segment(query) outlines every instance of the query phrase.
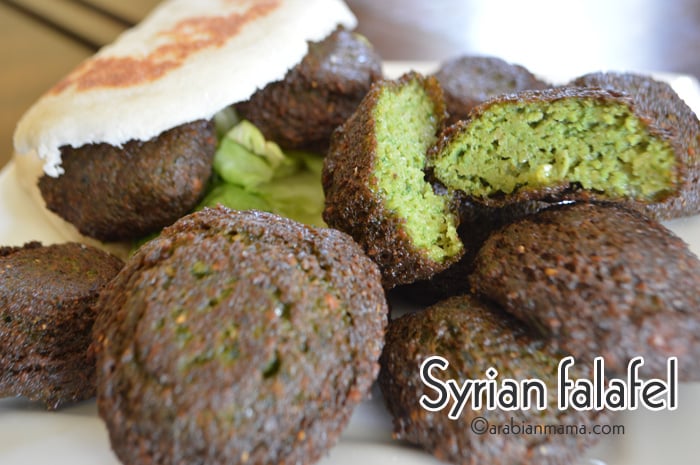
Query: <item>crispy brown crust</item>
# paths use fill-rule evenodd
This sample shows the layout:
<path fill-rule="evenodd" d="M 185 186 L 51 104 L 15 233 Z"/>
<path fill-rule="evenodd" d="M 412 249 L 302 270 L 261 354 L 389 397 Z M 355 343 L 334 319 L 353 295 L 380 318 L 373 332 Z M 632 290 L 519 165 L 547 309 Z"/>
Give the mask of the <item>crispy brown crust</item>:
<path fill-rule="evenodd" d="M 43 402 L 47 409 L 55 409 L 69 403 L 89 398 L 95 395 L 95 358 L 87 352 L 91 341 L 91 332 L 96 313 L 92 308 L 102 287 L 113 278 L 123 265 L 119 259 L 93 247 L 75 243 L 45 246 L 33 241 L 22 247 L 4 247 L 0 249 L 0 396 L 24 396 L 32 400 Z"/>
<path fill-rule="evenodd" d="M 348 236 L 336 230 L 311 228 L 272 214 L 252 211 L 238 212 L 220 208 L 204 210 L 184 217 L 152 241 L 141 247 L 101 296 L 97 306 L 105 311 L 95 325 L 95 349 L 98 354 L 98 411 L 107 424 L 113 449 L 125 464 L 205 463 L 210 464 L 251 463 L 312 464 L 336 442 L 356 405 L 367 395 L 378 369 L 388 311 L 377 268 Z"/>
<path fill-rule="evenodd" d="M 539 435 L 519 434 L 476 434 L 471 428 L 478 417 L 485 419 L 490 426 L 508 425 L 513 417 L 513 424 L 585 425 L 604 424 L 610 416 L 605 412 L 581 412 L 571 409 L 561 412 L 556 407 L 558 363 L 564 355 L 548 346 L 513 317 L 469 295 L 461 295 L 438 303 L 425 310 L 398 318 L 390 323 L 382 356 L 379 383 L 387 407 L 394 418 L 394 436 L 421 446 L 441 460 L 456 464 L 486 464 L 503 465 L 544 464 L 554 465 L 575 463 L 583 448 L 595 442 L 595 436 L 574 434 Z M 443 356 L 450 365 L 446 370 L 433 369 L 431 374 L 444 382 L 453 378 L 460 386 L 468 379 L 486 379 L 486 371 L 493 366 L 498 372 L 497 383 L 506 378 L 518 380 L 540 379 L 547 385 L 549 409 L 543 410 L 472 410 L 468 404 L 456 420 L 448 418 L 449 407 L 432 413 L 419 404 L 423 395 L 434 401 L 437 393 L 420 379 L 421 365 L 430 356 Z M 576 377 L 591 375 L 589 366 L 576 364 Z"/>
<path fill-rule="evenodd" d="M 372 83 L 382 78 L 381 59 L 369 42 L 355 33 L 339 28 L 321 42 L 311 42 L 307 54 L 300 63 L 289 71 L 283 80 L 271 83 L 259 90 L 247 101 L 237 104 L 235 108 L 241 116 L 249 120 L 258 127 L 268 140 L 274 141 L 284 148 L 313 148 L 325 153 L 333 130 L 350 116 L 369 89 Z"/>
<path fill-rule="evenodd" d="M 213 158 L 217 142 L 213 124 L 208 121 L 196 121 L 172 129 L 147 142 L 131 141 L 118 148 L 104 143 L 86 145 L 78 148 L 62 147 L 64 174 L 56 178 L 44 175 L 39 181 L 39 187 L 48 209 L 75 225 L 82 234 L 104 241 L 123 241 L 139 239 L 170 224 L 193 209 L 203 195 L 210 176 Z"/>
<path fill-rule="evenodd" d="M 516 222 L 495 233 L 486 242 L 475 260 L 475 270 L 470 279 L 474 291 L 499 304 L 507 311 L 538 328 L 551 339 L 552 344 L 582 360 L 603 356 L 610 372 L 624 374 L 629 360 L 642 355 L 645 360 L 644 374 L 666 377 L 666 358 L 678 356 L 680 377 L 687 380 L 700 380 L 700 260 L 689 251 L 685 243 L 660 224 L 634 211 L 612 205 L 580 204 L 553 207 Z"/>
<path fill-rule="evenodd" d="M 374 84 L 353 115 L 334 132 L 329 152 L 325 160 L 322 180 L 326 199 L 323 217 L 328 225 L 350 234 L 362 247 L 369 257 L 378 264 L 382 273 L 382 280 L 385 288 L 390 289 L 399 284 L 403 284 L 426 278 L 446 268 L 460 257 L 438 263 L 427 257 L 424 251 L 416 248 L 403 228 L 404 219 L 386 209 L 383 199 L 371 190 L 376 181 L 373 173 L 377 147 L 373 111 L 382 92 L 396 89 L 413 80 L 418 80 L 432 99 L 440 127 L 445 115 L 444 100 L 437 80 L 431 77 L 425 78 L 415 73 L 409 73 L 394 81 L 384 81 Z"/>
<path fill-rule="evenodd" d="M 648 215 L 657 219 L 667 219 L 693 215 L 700 212 L 700 121 L 692 110 L 667 83 L 656 80 L 649 76 L 639 75 L 631 73 L 610 73 L 587 74 L 572 81 L 571 85 L 591 87 L 599 87 L 628 94 L 641 114 L 647 115 L 656 127 L 670 138 L 679 158 L 679 163 L 684 169 L 679 194 L 659 203 L 639 205 L 634 203 L 629 206 L 643 210 Z"/>
<path fill-rule="evenodd" d="M 443 63 L 435 74 L 444 91 L 450 123 L 467 118 L 470 111 L 484 101 L 502 94 L 507 94 L 526 90 L 550 88 L 548 83 L 539 79 L 523 66 L 509 63 L 497 57 L 483 56 L 471 56 L 467 55 L 453 58 Z"/>
<path fill-rule="evenodd" d="M 515 94 L 502 95 L 489 100 L 475 107 L 466 121 L 460 121 L 444 129 L 437 143 L 428 153 L 429 160 L 437 158 L 450 142 L 468 127 L 471 122 L 476 120 L 493 105 L 552 102 L 564 99 L 591 99 L 614 105 L 625 105 L 644 122 L 650 133 L 667 141 L 673 149 L 677 159 L 676 167 L 678 180 L 675 193 L 669 194 L 667 198 L 678 196 L 679 190 L 687 175 L 687 157 L 683 155 L 688 150 L 684 150 L 678 139 L 671 136 L 666 128 L 662 125 L 642 106 L 638 106 L 630 96 L 622 92 L 608 89 L 563 86 L 549 89 L 521 91 Z M 467 193 L 459 192 L 461 196 L 469 201 L 477 202 L 490 207 L 501 207 L 519 202 L 536 201 L 557 202 L 570 200 L 587 201 L 618 201 L 628 204 L 647 205 L 648 201 L 623 198 L 613 198 L 602 193 L 584 189 L 574 183 L 562 182 L 541 188 L 522 188 L 511 194 L 498 194 L 484 198 L 471 196 Z"/>

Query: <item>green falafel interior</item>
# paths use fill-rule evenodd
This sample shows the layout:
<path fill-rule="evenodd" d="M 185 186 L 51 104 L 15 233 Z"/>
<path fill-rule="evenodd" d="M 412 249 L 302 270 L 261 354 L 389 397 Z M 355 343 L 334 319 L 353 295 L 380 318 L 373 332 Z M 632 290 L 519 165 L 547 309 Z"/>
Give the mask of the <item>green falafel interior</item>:
<path fill-rule="evenodd" d="M 556 99 L 505 98 L 491 104 L 452 134 L 449 140 L 429 162 L 437 179 L 450 189 L 459 190 L 474 198 L 484 198 L 498 194 L 510 194 L 522 190 L 533 190 L 568 184 L 601 193 L 611 198 L 631 198 L 644 201 L 661 200 L 676 190 L 678 179 L 676 155 L 669 142 L 652 132 L 640 116 L 636 115 L 628 103 L 610 98 L 588 97 L 574 93 Z"/>
<path fill-rule="evenodd" d="M 373 174 L 376 183 L 370 187 L 383 199 L 386 208 L 405 220 L 403 226 L 417 248 L 425 250 L 429 258 L 437 262 L 442 262 L 461 253 L 463 246 L 457 234 L 457 218 L 450 208 L 449 198 L 436 194 L 431 185 L 425 179 L 426 152 L 435 142 L 441 119 L 436 113 L 433 98 L 418 78 L 413 78 L 398 86 L 386 86 L 374 110 L 377 152 Z"/>
<path fill-rule="evenodd" d="M 254 209 L 276 213 L 309 225 L 324 226 L 321 215 L 324 205 L 324 198 L 321 180 L 322 158 L 318 155 L 308 152 L 296 151 L 282 151 L 276 143 L 266 140 L 260 131 L 251 123 L 245 120 L 236 122 L 235 116 L 228 113 L 222 113 L 218 121 L 218 129 L 221 136 L 219 146 L 215 155 L 213 165 L 214 176 L 207 194 L 200 204 L 198 208 L 213 207 L 219 204 L 238 210 Z M 232 125 L 229 130 L 226 125 Z"/>

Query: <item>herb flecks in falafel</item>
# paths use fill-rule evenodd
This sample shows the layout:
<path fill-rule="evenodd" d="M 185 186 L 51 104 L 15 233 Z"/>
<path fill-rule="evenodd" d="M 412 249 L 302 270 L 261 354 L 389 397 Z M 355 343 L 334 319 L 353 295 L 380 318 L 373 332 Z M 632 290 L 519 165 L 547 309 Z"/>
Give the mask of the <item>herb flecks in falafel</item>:
<path fill-rule="evenodd" d="M 450 189 L 462 192 L 468 197 L 493 204 L 516 201 L 528 198 L 541 199 L 553 194 L 571 193 L 586 197 L 595 196 L 615 200 L 632 199 L 642 202 L 658 201 L 676 193 L 683 173 L 683 168 L 668 134 L 656 129 L 644 113 L 638 113 L 630 98 L 611 91 L 575 88 L 558 88 L 538 91 L 527 91 L 490 100 L 475 109 L 469 121 L 459 123 L 447 130 L 439 146 L 431 154 L 429 163 L 436 178 Z"/>
<path fill-rule="evenodd" d="M 630 73 L 603 72 L 584 75 L 572 81 L 570 85 L 602 88 L 618 92 L 624 92 L 632 98 L 636 107 L 648 115 L 658 129 L 670 137 L 684 171 L 678 195 L 674 195 L 663 201 L 639 206 L 648 215 L 656 219 L 666 219 L 694 215 L 700 212 L 700 121 L 695 113 L 674 90 L 668 83 L 657 80 L 649 76 Z"/>
<path fill-rule="evenodd" d="M 449 121 L 453 123 L 459 120 L 467 119 L 470 111 L 479 104 L 495 96 L 521 91 L 548 88 L 549 84 L 539 79 L 521 65 L 509 63 L 500 58 L 489 56 L 462 55 L 450 59 L 442 63 L 435 75 L 444 90 L 449 117 Z"/>
<path fill-rule="evenodd" d="M 385 287 L 389 288 L 430 276 L 457 260 L 464 250 L 457 234 L 458 219 L 450 197 L 437 194 L 425 179 L 426 150 L 436 141 L 445 117 L 445 108 L 442 93 L 436 80 L 410 73 L 395 81 L 387 81 L 374 85 L 351 118 L 335 131 L 324 167 L 323 181 L 326 200 L 324 218 L 328 224 L 351 234 L 381 268 Z"/>
<path fill-rule="evenodd" d="M 113 449 L 124 463 L 287 463 L 312 464 L 336 442 L 356 405 L 366 396 L 377 373 L 388 311 L 377 268 L 347 235 L 329 228 L 311 228 L 273 214 L 253 211 L 239 212 L 220 208 L 202 210 L 180 219 L 157 238 L 141 247 L 100 297 L 97 307 L 104 311 L 94 327 L 98 362 L 98 411 L 107 424 Z"/>
<path fill-rule="evenodd" d="M 417 247 L 426 251 L 429 258 L 440 262 L 457 252 L 461 247 L 454 231 L 454 221 L 449 210 L 449 200 L 435 193 L 431 185 L 424 180 L 425 153 L 434 140 L 435 132 L 439 120 L 434 101 L 419 80 L 411 80 L 403 88 L 383 92 L 374 113 L 377 155 L 374 166 L 372 190 L 375 194 L 384 198 L 386 207 L 406 220 L 404 226 Z M 424 221 L 423 215 L 429 219 Z"/>

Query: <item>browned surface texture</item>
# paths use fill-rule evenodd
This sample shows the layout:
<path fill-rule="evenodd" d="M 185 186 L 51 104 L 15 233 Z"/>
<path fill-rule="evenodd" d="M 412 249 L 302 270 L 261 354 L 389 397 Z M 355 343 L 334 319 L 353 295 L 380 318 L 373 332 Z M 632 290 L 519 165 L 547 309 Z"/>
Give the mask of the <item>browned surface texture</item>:
<path fill-rule="evenodd" d="M 641 120 L 646 141 L 658 140 L 664 143 L 675 157 L 670 177 L 674 181 L 672 185 L 656 193 L 653 200 L 640 195 L 607 193 L 584 188 L 575 180 L 556 180 L 542 186 L 525 185 L 508 194 L 498 192 L 488 196 L 474 196 L 469 192 L 460 191 L 466 198 L 488 206 L 499 207 L 524 201 L 541 200 L 556 202 L 567 200 L 599 200 L 624 202 L 635 208 L 645 210 L 654 217 L 664 219 L 687 216 L 697 213 L 700 203 L 698 192 L 700 171 L 698 152 L 700 132 L 698 119 L 693 112 L 677 95 L 669 85 L 641 75 L 623 75 L 618 85 L 602 86 L 561 86 L 536 90 L 529 90 L 496 96 L 474 107 L 466 120 L 460 121 L 446 128 L 441 135 L 437 145 L 431 148 L 428 157 L 428 166 L 435 166 L 444 153 L 450 153 L 462 134 L 468 133 L 491 108 L 548 104 L 563 100 L 588 101 L 609 109 L 628 107 L 630 113 Z M 529 132 L 523 132 L 522 137 L 523 142 L 527 140 Z M 458 189 L 459 185 L 447 185 L 452 189 Z M 440 181 L 440 174 L 436 170 L 435 177 Z M 508 135 L 516 138 L 520 133 Z M 498 159 L 494 157 L 492 163 L 498 163 Z M 610 81 L 617 80 L 611 76 Z"/>
<path fill-rule="evenodd" d="M 76 226 L 81 233 L 104 241 L 120 241 L 138 239 L 169 225 L 192 209 L 202 197 L 211 174 L 216 141 L 214 124 L 200 120 L 173 128 L 146 142 L 130 141 L 120 148 L 106 144 L 90 144 L 78 148 L 64 147 L 62 153 L 66 173 L 56 178 L 45 175 L 39 180 L 39 187 L 48 208 Z"/>
<path fill-rule="evenodd" d="M 250 463 L 312 464 L 336 442 L 355 406 L 365 398 L 377 373 L 388 311 L 377 268 L 348 236 L 333 229 L 313 229 L 268 213 L 204 210 L 179 220 L 156 239 L 142 246 L 101 296 L 97 307 L 105 312 L 95 324 L 98 349 L 98 408 L 109 429 L 112 446 L 124 464 L 204 463 L 209 464 Z"/>
<path fill-rule="evenodd" d="M 584 361 L 602 355 L 610 372 L 624 374 L 629 360 L 637 356 L 644 356 L 646 374 L 665 377 L 667 357 L 678 356 L 680 379 L 697 381 L 700 377 L 700 263 L 682 241 L 661 225 L 637 213 L 609 205 L 577 204 L 551 208 L 511 224 L 489 238 L 477 256 L 471 281 L 473 290 L 501 305 L 504 309 L 550 336 L 553 344 Z"/>
<path fill-rule="evenodd" d="M 458 230 L 459 237 L 464 245 L 465 253 L 458 261 L 445 270 L 427 279 L 396 288 L 394 294 L 400 297 L 426 306 L 455 295 L 468 293 L 470 288 L 469 275 L 473 272 L 474 260 L 483 244 L 492 233 L 514 221 L 548 206 L 546 202 L 527 202 L 515 204 L 501 208 L 493 208 L 485 207 L 479 204 L 465 201 L 460 206 L 460 214 L 461 220 Z"/>
<path fill-rule="evenodd" d="M 592 87 L 598 87 L 626 93 L 630 96 L 641 113 L 649 118 L 655 127 L 671 140 L 680 162 L 679 172 L 682 176 L 679 183 L 679 193 L 662 202 L 641 206 L 647 213 L 657 219 L 666 219 L 697 214 L 700 210 L 700 122 L 697 116 L 673 90 L 669 85 L 646 76 L 629 73 L 591 73 L 575 79 L 571 84 Z"/>
<path fill-rule="evenodd" d="M 549 84 L 537 78 L 528 70 L 520 65 L 509 63 L 497 57 L 489 57 L 469 55 L 464 55 L 443 62 L 435 75 L 444 90 L 450 122 L 466 119 L 472 108 L 489 99 L 498 95 L 527 90 L 547 88 Z"/>
<path fill-rule="evenodd" d="M 343 29 L 338 29 L 322 41 L 309 43 L 309 51 L 300 64 L 290 70 L 283 80 L 271 83 L 259 90 L 248 100 L 236 105 L 236 109 L 242 117 L 256 125 L 267 139 L 274 141 L 284 148 L 313 147 L 324 153 L 327 149 L 332 131 L 350 116 L 369 89 L 370 85 L 382 77 L 382 61 L 370 44 L 360 36 Z"/>
<path fill-rule="evenodd" d="M 51 410 L 95 395 L 95 358 L 87 352 L 92 339 L 91 332 L 96 313 L 92 308 L 102 287 L 115 276 L 123 264 L 120 260 L 92 247 L 71 243 L 43 247 L 37 242 L 28 244 L 23 248 L 0 248 L 0 397 L 23 395 L 30 399 L 42 402 Z"/>
<path fill-rule="evenodd" d="M 161 32 L 157 37 L 162 40 L 155 49 L 143 57 L 116 57 L 100 58 L 86 62 L 52 88 L 51 93 L 57 94 L 74 85 L 80 92 L 102 87 L 131 87 L 155 80 L 182 66 L 187 58 L 210 48 L 216 48 L 235 37 L 245 25 L 270 14 L 280 5 L 278 1 L 270 0 L 251 5 L 244 13 L 232 13 L 226 16 L 216 15 L 188 18 L 177 23 L 172 29 Z"/>
<path fill-rule="evenodd" d="M 556 409 L 557 383 L 557 367 L 562 354 L 531 333 L 518 321 L 499 310 L 468 295 L 462 295 L 441 302 L 425 310 L 393 320 L 390 324 L 382 357 L 379 383 L 387 406 L 394 419 L 394 429 L 396 437 L 419 445 L 446 462 L 463 465 L 474 464 L 513 465 L 534 464 L 562 465 L 576 463 L 575 459 L 585 446 L 595 441 L 595 436 L 568 434 L 537 435 L 519 434 L 475 434 L 474 426 L 485 420 L 490 424 L 507 424 L 588 425 L 604 423 L 608 414 L 598 411 L 578 412 L 572 409 L 561 412 Z M 481 409 L 472 409 L 470 398 L 461 414 L 454 420 L 448 417 L 452 402 L 445 409 L 431 412 L 421 406 L 420 399 L 424 395 L 432 401 L 438 398 L 437 391 L 420 379 L 421 364 L 431 356 L 442 356 L 450 365 L 444 370 L 433 368 L 430 375 L 444 382 L 452 378 L 460 387 L 468 380 L 486 380 L 489 367 L 497 370 L 496 382 L 500 384 L 507 377 L 518 382 L 528 379 L 539 379 L 546 385 L 548 409 L 538 411 L 535 407 L 508 411 L 501 409 L 487 410 L 488 394 L 480 396 L 484 403 Z M 583 367 L 578 376 L 591 375 Z"/>

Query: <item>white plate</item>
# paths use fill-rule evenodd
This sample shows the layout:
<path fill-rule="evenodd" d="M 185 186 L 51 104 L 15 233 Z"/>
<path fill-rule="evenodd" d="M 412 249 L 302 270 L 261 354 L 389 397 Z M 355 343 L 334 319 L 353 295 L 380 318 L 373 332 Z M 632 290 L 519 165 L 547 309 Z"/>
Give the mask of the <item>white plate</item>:
<path fill-rule="evenodd" d="M 20 399 L 0 399 L 0 465 L 119 465 L 118 461 L 111 451 L 105 426 L 97 416 L 94 402 L 89 401 L 55 412 L 47 412 L 39 405 Z M 680 385 L 678 410 L 655 412 L 640 410 L 623 414 L 616 423 L 625 426 L 624 435 L 604 437 L 599 445 L 590 451 L 582 463 L 618 465 L 652 465 L 661 464 L 686 465 L 697 464 L 700 456 L 700 441 L 696 440 L 700 425 L 700 383 Z M 426 465 L 441 463 L 426 453 L 391 439 L 391 422 L 375 389 L 374 396 L 357 409 L 339 444 L 321 461 L 321 465 L 381 464 Z M 16 182 L 14 165 L 11 161 L 0 173 L 0 245 L 20 244 L 33 239 L 47 243 L 64 241 Z M 666 223 L 670 228 L 685 240 L 696 255 L 700 255 L 700 216 Z M 669 82 L 697 112 L 700 107 L 700 88 L 695 80 L 687 76 L 659 75 Z M 407 69 L 429 70 L 435 65 L 428 63 L 388 63 L 386 73 L 394 76 Z"/>

